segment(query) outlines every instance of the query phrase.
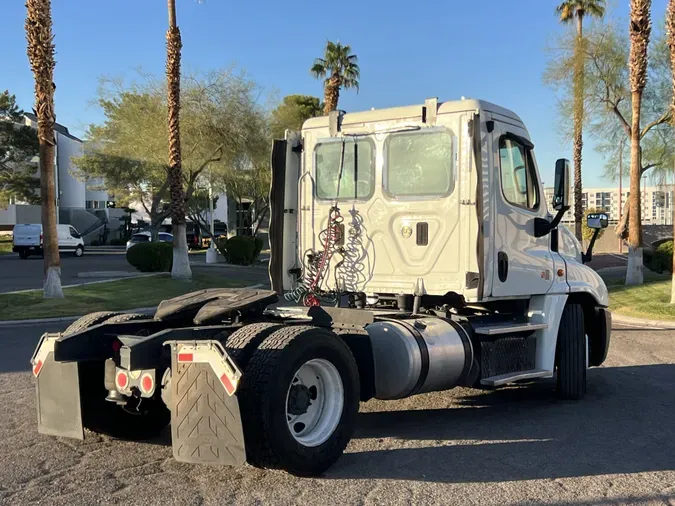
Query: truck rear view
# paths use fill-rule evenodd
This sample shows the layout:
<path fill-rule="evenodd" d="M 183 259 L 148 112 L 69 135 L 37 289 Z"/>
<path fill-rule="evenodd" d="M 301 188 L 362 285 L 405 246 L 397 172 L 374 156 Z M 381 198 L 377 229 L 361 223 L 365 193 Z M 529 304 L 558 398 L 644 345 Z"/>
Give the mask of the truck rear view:
<path fill-rule="evenodd" d="M 585 394 L 587 367 L 601 365 L 608 351 L 611 322 L 604 282 L 582 262 L 589 257 L 558 223 L 569 202 L 569 163 L 558 161 L 554 202 L 546 203 L 529 134 L 516 114 L 495 105 L 474 100 L 439 103 L 434 98 L 421 105 L 310 119 L 299 133 L 290 133 L 272 149 L 270 290 L 234 289 L 203 290 L 162 302 L 153 317 L 113 313 L 88 314 L 62 333 L 44 335 L 32 360 L 38 387 L 39 430 L 47 434 L 83 438 L 85 428 L 126 438 L 142 439 L 155 435 L 170 423 L 174 458 L 186 462 L 282 468 L 299 475 L 321 474 L 339 458 L 352 436 L 360 402 L 373 398 L 391 400 L 462 386 L 490 389 L 525 380 L 556 378 L 555 389 L 562 398 L 579 399 Z M 607 223 L 596 216 L 588 224 L 598 229 Z"/>

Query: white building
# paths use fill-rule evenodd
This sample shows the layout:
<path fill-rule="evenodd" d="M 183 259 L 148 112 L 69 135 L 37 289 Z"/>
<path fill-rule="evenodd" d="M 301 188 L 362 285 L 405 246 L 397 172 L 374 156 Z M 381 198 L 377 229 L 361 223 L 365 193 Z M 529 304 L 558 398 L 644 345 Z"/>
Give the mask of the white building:
<path fill-rule="evenodd" d="M 73 173 L 73 157 L 81 156 L 83 152 L 83 141 L 70 133 L 66 127 L 57 123 L 54 126 L 56 144 L 55 148 L 55 187 L 57 198 L 57 222 L 62 223 L 72 224 L 84 235 L 87 243 L 98 238 L 98 234 L 108 220 L 108 212 L 107 208 L 108 196 L 107 192 L 77 179 Z M 0 208 L 0 231 L 11 231 L 16 223 L 41 223 L 41 210 L 39 205 L 29 205 L 25 202 L 14 200 L 5 208 Z M 37 129 L 37 117 L 31 113 L 25 113 L 25 124 Z"/>
<path fill-rule="evenodd" d="M 642 186 L 641 191 L 641 205 L 642 223 L 646 225 L 672 225 L 672 219 L 674 188 L 672 184 L 661 186 Z M 585 213 L 590 210 L 601 210 L 609 215 L 610 223 L 617 223 L 622 212 L 626 205 L 629 193 L 629 188 L 623 186 L 620 198 L 618 188 L 584 188 L 582 194 L 582 207 Z M 572 190 L 571 201 L 571 209 L 564 215 L 563 222 L 569 224 L 574 222 L 574 196 Z M 553 188 L 545 188 L 545 196 L 547 203 L 552 202 L 553 194 Z"/>

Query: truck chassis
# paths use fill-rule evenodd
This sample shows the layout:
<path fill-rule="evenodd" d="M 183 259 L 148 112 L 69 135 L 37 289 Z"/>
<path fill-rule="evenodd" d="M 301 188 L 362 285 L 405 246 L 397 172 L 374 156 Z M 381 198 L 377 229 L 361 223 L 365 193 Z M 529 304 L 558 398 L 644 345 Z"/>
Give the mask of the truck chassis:
<path fill-rule="evenodd" d="M 183 462 L 238 466 L 246 462 L 263 468 L 281 468 L 298 475 L 321 474 L 337 460 L 351 438 L 359 403 L 372 398 L 393 399 L 460 386 L 491 388 L 527 379 L 552 377 L 554 372 L 534 369 L 537 342 L 533 334 L 545 324 L 533 324 L 513 314 L 476 309 L 458 314 L 425 307 L 423 301 L 417 314 L 392 308 L 374 310 L 331 307 L 276 307 L 277 293 L 265 290 L 207 289 L 162 302 L 153 317 L 113 313 L 96 313 L 83 317 L 62 333 L 43 335 L 31 361 L 37 381 L 39 433 L 83 439 L 85 429 L 125 439 L 153 438 L 171 424 L 173 456 Z M 568 398 L 580 398 L 585 391 L 586 367 L 604 362 L 609 342 L 610 314 L 605 309 L 570 304 L 563 315 L 559 331 L 556 364 L 558 392 Z M 584 310 L 598 312 L 585 320 L 603 324 L 584 330 Z M 446 338 L 450 329 L 454 330 L 453 339 Z"/>

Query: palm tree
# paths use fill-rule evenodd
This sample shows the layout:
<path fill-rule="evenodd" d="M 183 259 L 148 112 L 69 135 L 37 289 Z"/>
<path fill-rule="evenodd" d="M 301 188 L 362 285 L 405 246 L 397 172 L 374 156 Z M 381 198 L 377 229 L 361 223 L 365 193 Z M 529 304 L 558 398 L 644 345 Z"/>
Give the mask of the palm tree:
<path fill-rule="evenodd" d="M 310 72 L 318 79 L 325 79 L 324 84 L 324 94 L 325 98 L 324 107 L 324 114 L 327 115 L 332 111 L 337 109 L 339 99 L 340 89 L 343 87 L 347 89 L 354 88 L 358 91 L 359 87 L 360 70 L 358 64 L 358 59 L 356 55 L 352 54 L 351 46 L 327 41 L 323 58 L 316 58 Z"/>
<path fill-rule="evenodd" d="M 169 27 L 167 33 L 167 62 L 166 67 L 168 92 L 167 94 L 168 112 L 169 162 L 169 168 L 168 175 L 170 188 L 172 231 L 174 237 L 172 275 L 172 279 L 190 279 L 192 275 L 189 262 L 185 220 L 186 211 L 185 204 L 185 195 L 183 183 L 179 120 L 180 110 L 180 62 L 182 45 L 180 31 L 176 23 L 176 15 L 175 0 L 168 0 Z"/>
<path fill-rule="evenodd" d="M 584 108 L 584 52 L 583 21 L 586 16 L 602 17 L 605 12 L 605 0 L 565 0 L 556 8 L 556 12 L 561 22 L 569 23 L 576 19 L 577 39 L 575 47 L 575 56 L 573 89 L 574 99 L 574 141 L 574 151 L 573 155 L 574 163 L 574 201 L 575 234 L 578 240 L 582 240 L 582 222 L 583 218 L 581 165 L 582 160 Z"/>
<path fill-rule="evenodd" d="M 671 100 L 671 110 L 674 114 L 675 112 L 675 0 L 669 0 L 667 7 L 665 24 L 666 26 L 667 38 L 670 54 L 670 59 L 672 75 L 672 88 L 673 92 Z M 675 304 L 675 254 L 673 257 L 673 266 L 672 270 L 673 274 L 673 281 L 671 284 L 671 304 Z M 675 235 L 675 211 L 673 214 L 673 230 Z M 675 124 L 675 114 L 673 115 L 673 121 Z"/>
<path fill-rule="evenodd" d="M 650 16 L 651 0 L 630 0 L 630 23 L 629 27 L 630 41 L 629 66 L 632 111 L 631 126 L 631 155 L 629 209 L 630 216 L 629 225 L 629 250 L 626 280 L 627 285 L 643 283 L 642 256 L 642 238 L 640 188 L 641 165 L 640 129 L 641 102 L 644 89 L 647 81 L 648 49 L 651 30 L 651 20 Z"/>
<path fill-rule="evenodd" d="M 54 96 L 53 74 L 55 63 L 50 0 L 26 0 L 27 14 L 25 24 L 27 43 L 27 53 L 35 81 L 35 110 L 38 122 L 40 189 L 41 194 L 44 261 L 44 288 L 43 297 L 48 298 L 63 298 L 60 276 L 60 261 L 57 235 L 55 177 Z"/>

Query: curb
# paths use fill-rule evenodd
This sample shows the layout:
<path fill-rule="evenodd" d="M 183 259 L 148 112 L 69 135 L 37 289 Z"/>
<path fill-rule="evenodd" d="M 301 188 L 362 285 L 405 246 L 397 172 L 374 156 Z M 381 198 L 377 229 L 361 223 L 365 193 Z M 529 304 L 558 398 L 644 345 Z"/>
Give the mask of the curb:
<path fill-rule="evenodd" d="M 56 323 L 73 321 L 84 315 L 76 315 L 78 316 L 58 317 L 39 319 L 15 320 L 10 320 L 0 321 L 0 327 L 5 326 L 30 325 L 35 324 Z M 151 315 L 157 310 L 157 305 L 152 307 L 148 307 L 120 310 L 120 312 L 127 313 L 138 313 Z M 264 284 L 255 284 L 240 288 L 244 289 L 253 289 L 262 288 Z"/>
<path fill-rule="evenodd" d="M 616 323 L 629 326 L 640 327 L 645 327 L 649 329 L 670 330 L 675 330 L 675 321 L 652 320 L 632 317 L 620 315 L 621 314 L 612 313 L 612 323 Z"/>

